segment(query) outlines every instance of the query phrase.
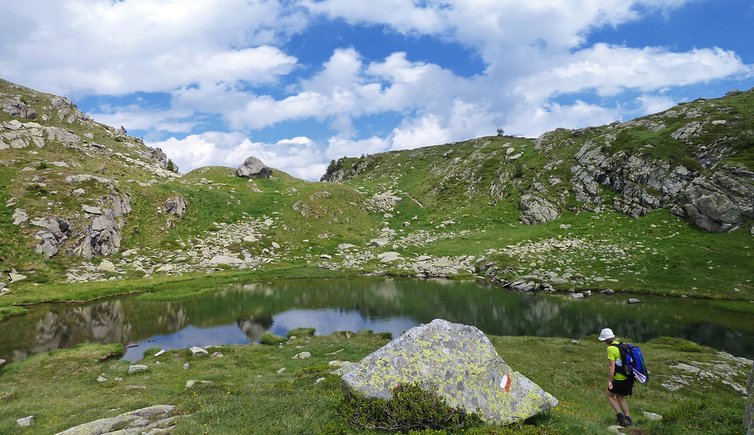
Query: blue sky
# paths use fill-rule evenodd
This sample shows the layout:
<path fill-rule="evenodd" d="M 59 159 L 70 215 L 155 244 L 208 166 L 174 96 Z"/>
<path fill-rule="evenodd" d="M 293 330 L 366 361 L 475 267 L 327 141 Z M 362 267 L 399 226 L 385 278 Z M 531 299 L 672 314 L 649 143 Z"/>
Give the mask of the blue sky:
<path fill-rule="evenodd" d="M 754 4 L 749 0 L 439 0 L 119 0 L 39 0 L 34 2 L 0 1 L 0 16 L 4 17 L 0 41 L 0 77 L 47 92 L 66 95 L 97 121 L 120 127 L 162 149 L 185 171 L 205 165 L 237 166 L 251 154 L 272 166 L 303 178 L 318 179 L 332 158 L 424 146 L 494 134 L 498 127 L 509 133 L 533 137 L 560 126 L 572 128 L 626 120 L 665 109 L 678 102 L 721 95 L 730 90 L 754 87 Z"/>

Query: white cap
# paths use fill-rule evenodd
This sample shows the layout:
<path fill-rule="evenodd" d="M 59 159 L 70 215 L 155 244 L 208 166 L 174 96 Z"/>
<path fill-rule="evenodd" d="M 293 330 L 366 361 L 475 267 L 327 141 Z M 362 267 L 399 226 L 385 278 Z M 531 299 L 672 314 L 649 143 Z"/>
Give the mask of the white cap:
<path fill-rule="evenodd" d="M 604 340 L 615 338 L 615 334 L 613 332 L 610 328 L 606 328 L 602 329 L 598 338 L 601 341 L 606 341 Z"/>

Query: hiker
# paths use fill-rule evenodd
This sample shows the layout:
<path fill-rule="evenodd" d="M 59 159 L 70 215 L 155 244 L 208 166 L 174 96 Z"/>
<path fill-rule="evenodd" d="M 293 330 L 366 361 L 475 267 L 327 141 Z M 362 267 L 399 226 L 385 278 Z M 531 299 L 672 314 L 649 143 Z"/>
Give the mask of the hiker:
<path fill-rule="evenodd" d="M 605 393 L 609 403 L 616 413 L 618 424 L 622 426 L 629 426 L 633 424 L 626 398 L 632 394 L 634 381 L 634 377 L 626 374 L 622 363 L 620 351 L 618 347 L 619 342 L 610 328 L 604 328 L 601 331 L 598 339 L 607 344 L 608 371 L 608 387 Z"/>

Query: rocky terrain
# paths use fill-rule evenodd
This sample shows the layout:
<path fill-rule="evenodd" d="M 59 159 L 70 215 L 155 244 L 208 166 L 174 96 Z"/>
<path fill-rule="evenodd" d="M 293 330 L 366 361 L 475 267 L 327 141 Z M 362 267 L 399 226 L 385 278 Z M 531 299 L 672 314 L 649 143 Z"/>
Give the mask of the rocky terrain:
<path fill-rule="evenodd" d="M 576 130 L 558 129 L 533 139 L 504 136 L 485 137 L 459 143 L 333 161 L 319 184 L 297 180 L 251 156 L 237 168 L 202 168 L 183 175 L 161 150 L 151 148 L 121 129 L 98 124 L 69 101 L 0 80 L 0 296 L 13 294 L 14 288 L 47 283 L 100 281 L 172 276 L 190 273 L 307 265 L 356 273 L 395 274 L 421 277 L 482 276 L 518 291 L 655 290 L 666 293 L 723 292 L 726 298 L 754 298 L 751 249 L 754 232 L 754 91 L 730 93 L 721 99 L 687 102 L 664 112 L 627 122 Z M 667 271 L 677 271 L 678 282 L 666 283 Z"/>

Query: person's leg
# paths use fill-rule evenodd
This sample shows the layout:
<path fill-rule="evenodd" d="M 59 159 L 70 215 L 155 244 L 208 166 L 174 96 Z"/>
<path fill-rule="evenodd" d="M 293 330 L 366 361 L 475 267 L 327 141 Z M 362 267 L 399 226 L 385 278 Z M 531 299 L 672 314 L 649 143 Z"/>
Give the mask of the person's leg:
<path fill-rule="evenodd" d="M 605 390 L 605 394 L 607 398 L 609 403 L 612 407 L 616 413 L 621 413 L 622 409 L 616 395 L 608 390 Z"/>
<path fill-rule="evenodd" d="M 627 417 L 630 415 L 629 408 L 627 403 L 626 396 L 620 395 L 616 395 L 616 402 L 618 403 L 620 408 L 625 416 Z"/>

